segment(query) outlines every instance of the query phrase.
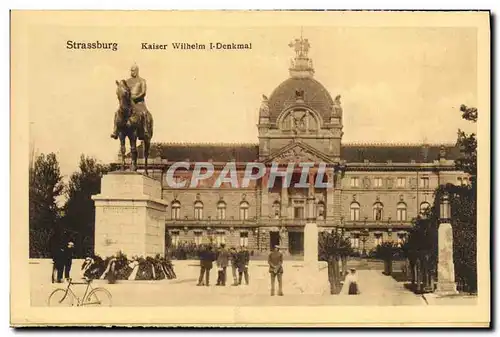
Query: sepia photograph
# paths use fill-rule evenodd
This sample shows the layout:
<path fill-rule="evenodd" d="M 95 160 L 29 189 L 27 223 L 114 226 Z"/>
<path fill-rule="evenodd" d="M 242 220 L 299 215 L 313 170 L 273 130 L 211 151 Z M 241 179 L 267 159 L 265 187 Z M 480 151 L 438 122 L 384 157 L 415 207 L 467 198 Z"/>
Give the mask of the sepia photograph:
<path fill-rule="evenodd" d="M 452 12 L 162 11 L 11 11 L 11 178 L 11 326 L 136 326 L 428 326 L 490 326 L 490 12 Z"/>

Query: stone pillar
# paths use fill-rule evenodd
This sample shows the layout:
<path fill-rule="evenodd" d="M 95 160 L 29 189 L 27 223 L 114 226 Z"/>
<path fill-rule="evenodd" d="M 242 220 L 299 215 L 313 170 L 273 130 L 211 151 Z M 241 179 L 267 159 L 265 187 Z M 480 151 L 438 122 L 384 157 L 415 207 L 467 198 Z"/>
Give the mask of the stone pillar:
<path fill-rule="evenodd" d="M 304 262 L 307 264 L 314 264 L 317 269 L 318 255 L 318 227 L 316 221 L 315 203 L 314 194 L 308 197 L 307 202 L 306 217 L 307 215 L 307 222 L 304 228 Z"/>
<path fill-rule="evenodd" d="M 332 185 L 332 187 L 328 187 L 326 193 L 327 193 L 326 202 L 326 215 L 327 219 L 329 219 L 333 218 L 334 214 L 334 174 L 332 171 L 332 169 L 328 168 L 327 171 L 327 179 L 328 184 Z"/>
<path fill-rule="evenodd" d="M 318 268 L 318 228 L 316 222 L 307 222 L 304 228 L 304 263 L 310 267 L 314 267 Z"/>
<path fill-rule="evenodd" d="M 260 208 L 261 206 L 261 217 L 265 218 L 269 216 L 269 199 L 268 180 L 269 178 L 267 172 L 266 172 L 261 181 L 261 186 L 260 190 L 261 196 L 261 202 L 259 206 Z"/>
<path fill-rule="evenodd" d="M 95 204 L 96 213 L 95 220 L 95 254 L 104 258 L 114 255 L 120 251 L 130 257 L 134 255 L 146 257 L 159 254 L 164 257 L 165 245 L 165 219 L 167 204 L 162 198 L 162 191 L 161 182 L 136 172 L 118 172 L 107 173 L 101 180 L 101 194 L 91 196 Z"/>
<path fill-rule="evenodd" d="M 439 295 L 449 295 L 458 293 L 456 288 L 453 255 L 453 233 L 451 224 L 448 222 L 444 222 L 439 225 L 438 234 L 438 264 L 437 277 L 438 279 L 436 293 Z"/>
<path fill-rule="evenodd" d="M 287 218 L 289 217 L 288 210 L 289 206 L 288 193 L 288 187 L 282 185 L 281 194 L 281 217 L 285 217 Z"/>

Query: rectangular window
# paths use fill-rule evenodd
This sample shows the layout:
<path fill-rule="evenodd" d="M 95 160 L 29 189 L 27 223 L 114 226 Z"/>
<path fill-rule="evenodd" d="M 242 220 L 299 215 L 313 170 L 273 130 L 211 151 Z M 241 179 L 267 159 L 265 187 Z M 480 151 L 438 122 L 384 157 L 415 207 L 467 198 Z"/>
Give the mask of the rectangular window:
<path fill-rule="evenodd" d="M 421 188 L 425 188 L 425 189 L 429 188 L 429 177 L 421 177 L 420 180 L 420 186 Z"/>
<path fill-rule="evenodd" d="M 225 220 L 226 214 L 226 209 L 224 208 L 218 208 L 217 211 L 217 218 L 220 220 Z"/>
<path fill-rule="evenodd" d="M 351 177 L 351 187 L 359 187 L 359 178 L 357 177 Z"/>
<path fill-rule="evenodd" d="M 225 232 L 223 231 L 220 231 L 216 232 L 216 241 L 217 247 L 221 245 L 220 244 L 224 243 L 224 245 L 226 240 L 225 236 Z"/>
<path fill-rule="evenodd" d="M 383 241 L 383 237 L 382 234 L 378 233 L 376 234 L 375 235 L 375 246 L 377 246 L 382 245 Z"/>
<path fill-rule="evenodd" d="M 398 177 L 397 180 L 397 187 L 400 188 L 404 188 L 406 185 L 406 178 L 402 177 Z"/>
<path fill-rule="evenodd" d="M 297 219 L 303 219 L 304 217 L 304 207 L 295 207 L 294 210 L 294 218 Z"/>
<path fill-rule="evenodd" d="M 177 220 L 181 219 L 180 218 L 180 207 L 173 207 L 172 210 L 172 219 Z"/>
<path fill-rule="evenodd" d="M 171 234 L 171 241 L 173 247 L 174 245 L 174 247 L 178 246 L 179 242 L 179 231 L 172 231 Z"/>
<path fill-rule="evenodd" d="M 244 247 L 248 247 L 248 232 L 240 232 L 240 246 Z"/>
<path fill-rule="evenodd" d="M 406 209 L 404 208 L 400 208 L 402 209 L 397 209 L 397 221 L 406 221 Z"/>
<path fill-rule="evenodd" d="M 360 209 L 358 208 L 351 208 L 351 221 L 359 221 L 360 217 Z"/>
<path fill-rule="evenodd" d="M 377 188 L 381 188 L 382 186 L 382 178 L 378 177 L 374 179 L 374 187 Z"/>
<path fill-rule="evenodd" d="M 201 220 L 203 216 L 203 208 L 200 208 L 196 207 L 195 210 L 195 219 L 197 220 Z"/>
<path fill-rule="evenodd" d="M 244 207 L 240 208 L 240 219 L 243 220 L 248 220 L 248 208 L 242 208 Z"/>
<path fill-rule="evenodd" d="M 359 234 L 352 234 L 350 238 L 351 247 L 354 249 L 359 249 Z"/>
<path fill-rule="evenodd" d="M 203 240 L 202 232 L 200 231 L 196 231 L 195 230 L 194 235 L 195 244 L 198 246 L 202 244 L 202 238 Z"/>

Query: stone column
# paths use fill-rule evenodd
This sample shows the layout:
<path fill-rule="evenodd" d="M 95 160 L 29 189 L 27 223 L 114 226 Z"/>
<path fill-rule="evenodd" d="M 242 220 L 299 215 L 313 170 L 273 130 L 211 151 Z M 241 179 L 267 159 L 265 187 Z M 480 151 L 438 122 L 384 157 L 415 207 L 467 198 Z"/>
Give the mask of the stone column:
<path fill-rule="evenodd" d="M 261 183 L 260 191 L 261 195 L 261 202 L 259 206 L 261 207 L 261 217 L 266 219 L 269 215 L 269 199 L 268 180 L 269 178 L 267 172 L 266 172 L 262 178 Z"/>
<path fill-rule="evenodd" d="M 282 185 L 281 194 L 281 217 L 284 217 L 288 218 L 289 216 L 288 211 L 289 205 L 288 194 L 288 187 Z"/>
<path fill-rule="evenodd" d="M 101 183 L 101 194 L 91 196 L 95 204 L 96 213 L 95 218 L 95 254 L 99 255 L 104 258 L 114 255 L 120 251 L 130 257 L 134 255 L 145 257 L 159 255 L 164 256 L 165 246 L 165 219 L 167 203 L 162 197 L 162 191 L 161 182 L 150 177 L 134 172 L 112 172 L 102 177 Z"/>
<path fill-rule="evenodd" d="M 329 219 L 333 218 L 334 214 L 334 182 L 335 184 L 334 178 L 334 174 L 332 169 L 328 168 L 327 171 L 327 180 L 328 184 L 332 185 L 332 187 L 328 187 L 326 193 L 327 191 L 326 204 L 326 215 L 327 219 Z"/>
<path fill-rule="evenodd" d="M 458 293 L 456 288 L 453 255 L 453 233 L 451 223 L 447 222 L 444 222 L 439 225 L 438 234 L 438 264 L 437 277 L 438 279 L 436 293 L 439 295 L 449 295 Z"/>
<path fill-rule="evenodd" d="M 308 265 L 314 265 L 316 269 L 318 266 L 318 227 L 316 221 L 316 211 L 315 213 L 314 195 L 310 195 L 307 200 L 307 207 L 306 212 L 307 220 L 306 224 L 304 228 L 304 262 Z"/>
<path fill-rule="evenodd" d="M 316 222 L 307 222 L 304 228 L 304 260 L 305 264 L 311 266 L 309 267 L 314 267 L 314 263 L 317 269 L 318 265 L 318 228 Z"/>

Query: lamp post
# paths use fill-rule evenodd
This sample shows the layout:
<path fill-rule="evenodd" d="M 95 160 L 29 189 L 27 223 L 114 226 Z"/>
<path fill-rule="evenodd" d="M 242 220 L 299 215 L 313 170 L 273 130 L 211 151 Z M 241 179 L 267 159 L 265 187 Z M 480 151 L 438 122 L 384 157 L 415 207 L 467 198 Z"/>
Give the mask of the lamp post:
<path fill-rule="evenodd" d="M 448 193 L 444 193 L 441 199 L 440 206 L 440 216 L 438 234 L 438 259 L 437 284 L 436 293 L 442 296 L 454 294 L 458 293 L 456 287 L 454 266 L 453 257 L 453 232 L 451 224 L 451 206 Z"/>

